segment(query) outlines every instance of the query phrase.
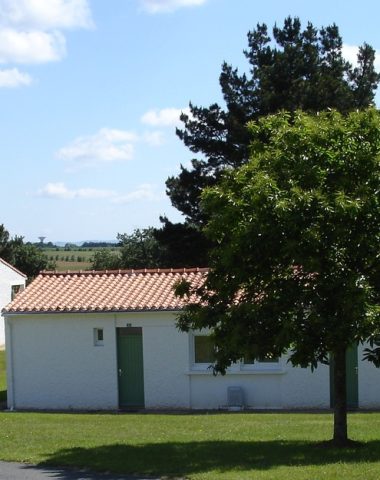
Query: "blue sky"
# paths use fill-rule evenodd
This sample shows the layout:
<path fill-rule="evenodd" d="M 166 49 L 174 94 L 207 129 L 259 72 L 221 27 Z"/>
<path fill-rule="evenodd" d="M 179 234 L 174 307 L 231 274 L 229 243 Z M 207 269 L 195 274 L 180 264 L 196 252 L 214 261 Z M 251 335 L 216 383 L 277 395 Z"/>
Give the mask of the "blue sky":
<path fill-rule="evenodd" d="M 351 60 L 356 47 L 365 41 L 380 51 L 378 23 L 380 8 L 379 0 L 342 0 L 311 2 L 302 0 L 147 0 L 0 0 L 0 147 L 2 166 L 0 197 L 0 220 L 10 232 L 35 242 L 40 234 L 52 241 L 75 241 L 89 239 L 115 239 L 117 233 L 131 232 L 136 228 L 159 225 L 159 215 L 165 214 L 174 222 L 182 219 L 165 194 L 165 180 L 170 175 L 177 174 L 181 163 L 187 165 L 193 156 L 174 135 L 179 111 L 186 109 L 190 100 L 195 104 L 205 106 L 221 100 L 218 79 L 223 60 L 242 69 L 247 68 L 242 50 L 246 47 L 246 33 L 260 22 L 281 24 L 287 15 L 299 16 L 304 24 L 309 20 L 317 27 L 337 22 L 344 41 L 347 58 Z"/>

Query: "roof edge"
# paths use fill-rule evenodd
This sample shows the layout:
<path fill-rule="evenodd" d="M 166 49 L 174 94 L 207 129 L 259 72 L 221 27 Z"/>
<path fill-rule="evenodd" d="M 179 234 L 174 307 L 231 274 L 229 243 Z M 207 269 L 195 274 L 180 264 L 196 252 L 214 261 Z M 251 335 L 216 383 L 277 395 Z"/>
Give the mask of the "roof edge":
<path fill-rule="evenodd" d="M 178 308 L 146 309 L 135 309 L 113 310 L 64 310 L 58 311 L 54 310 L 46 311 L 9 311 L 4 309 L 0 312 L 4 316 L 29 315 L 47 315 L 88 314 L 99 314 L 103 315 L 108 314 L 138 313 L 149 313 L 170 312 L 174 313 L 181 312 L 183 308 L 176 307 Z"/>
<path fill-rule="evenodd" d="M 156 273 L 160 274 L 179 273 L 204 273 L 209 271 L 209 268 L 205 267 L 192 267 L 190 268 L 165 268 L 143 269 L 129 269 L 107 270 L 78 270 L 56 271 L 50 270 L 41 271 L 39 275 L 46 276 L 56 276 L 79 275 L 120 275 L 147 274 L 152 274 Z"/>
<path fill-rule="evenodd" d="M 6 261 L 2 258 L 0 256 L 0 262 L 14 271 L 25 278 L 27 278 L 27 275 L 23 273 L 15 267 Z"/>

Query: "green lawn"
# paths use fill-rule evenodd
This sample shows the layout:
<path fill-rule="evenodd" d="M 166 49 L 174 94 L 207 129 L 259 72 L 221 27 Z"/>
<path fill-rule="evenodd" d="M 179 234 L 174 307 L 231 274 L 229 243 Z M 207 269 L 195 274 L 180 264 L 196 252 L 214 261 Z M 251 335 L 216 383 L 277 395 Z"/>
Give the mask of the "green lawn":
<path fill-rule="evenodd" d="M 350 414 L 349 419 L 351 438 L 365 442 L 361 448 L 342 450 L 321 448 L 317 443 L 330 437 L 332 426 L 332 414 L 279 413 L 162 415 L 158 414 L 77 414 L 15 413 L 1 412 L 0 417 L 0 459 L 63 466 L 86 467 L 95 470 L 119 473 L 137 473 L 212 480 L 265 480 L 356 479 L 378 480 L 380 469 L 380 413 Z"/>
<path fill-rule="evenodd" d="M 6 401 L 6 374 L 5 367 L 6 369 L 5 360 L 5 352 L 4 350 L 0 350 L 0 404 Z"/>

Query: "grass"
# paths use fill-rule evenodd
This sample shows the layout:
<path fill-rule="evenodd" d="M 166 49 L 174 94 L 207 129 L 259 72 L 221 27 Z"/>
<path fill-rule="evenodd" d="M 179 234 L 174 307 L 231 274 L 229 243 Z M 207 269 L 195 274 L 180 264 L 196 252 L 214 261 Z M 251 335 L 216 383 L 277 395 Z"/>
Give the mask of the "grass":
<path fill-rule="evenodd" d="M 5 356 L 5 352 L 4 350 L 0 350 L 0 404 L 6 401 L 7 397 L 6 392 L 6 369 Z"/>
<path fill-rule="evenodd" d="M 98 471 L 109 471 L 116 474 L 127 473 L 210 480 L 217 478 L 221 480 L 266 480 L 355 479 L 378 480 L 380 469 L 380 413 L 349 414 L 350 435 L 353 439 L 363 441 L 363 447 L 343 450 L 320 448 L 317 443 L 330 438 L 332 426 L 332 414 L 281 413 L 277 414 L 256 413 L 240 414 L 185 414 L 181 415 L 143 414 L 67 414 L 45 413 L 13 413 L 1 412 L 0 417 L 0 460 L 36 463 L 43 466 L 54 465 L 87 468 Z"/>

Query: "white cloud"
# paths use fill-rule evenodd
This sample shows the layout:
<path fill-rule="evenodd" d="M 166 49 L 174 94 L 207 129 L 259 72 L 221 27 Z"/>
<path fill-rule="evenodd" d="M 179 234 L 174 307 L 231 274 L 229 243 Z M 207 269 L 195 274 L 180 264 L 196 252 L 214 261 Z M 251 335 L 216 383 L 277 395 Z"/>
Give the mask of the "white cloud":
<path fill-rule="evenodd" d="M 12 63 L 23 64 L 42 63 L 59 60 L 66 54 L 66 44 L 64 36 L 58 31 L 50 33 L 39 31 L 31 31 L 25 32 L 7 28 L 8 29 L 0 29 L 0 63 Z"/>
<path fill-rule="evenodd" d="M 90 188 L 82 188 L 75 190 L 71 190 L 67 188 L 63 182 L 58 182 L 56 183 L 48 183 L 41 189 L 37 193 L 38 196 L 50 198 L 67 199 L 81 198 L 84 199 L 101 199 L 113 197 L 115 196 L 115 192 L 107 190 L 96 189 Z"/>
<path fill-rule="evenodd" d="M 162 13 L 168 13 L 184 7 L 191 7 L 203 5 L 208 0 L 140 0 L 143 10 L 151 14 Z"/>
<path fill-rule="evenodd" d="M 67 146 L 60 149 L 57 153 L 58 158 L 70 161 L 78 165 L 85 166 L 91 166 L 99 164 L 106 164 L 114 162 L 125 161 L 129 160 L 133 157 L 134 151 L 134 144 L 139 138 L 132 132 L 114 129 L 102 128 L 95 135 L 82 136 L 77 138 Z"/>
<path fill-rule="evenodd" d="M 165 108 L 160 110 L 154 109 L 150 110 L 143 114 L 141 118 L 141 122 L 148 125 L 153 126 L 167 127 L 180 125 L 180 118 L 181 113 L 190 114 L 190 109 L 188 108 L 179 109 L 175 108 Z"/>
<path fill-rule="evenodd" d="M 342 49 L 342 54 L 345 59 L 350 62 L 353 66 L 357 66 L 357 57 L 359 49 L 359 47 L 355 45 L 353 45 L 343 44 Z M 376 50 L 375 60 L 374 65 L 376 70 L 379 71 L 380 69 L 380 50 Z"/>
<path fill-rule="evenodd" d="M 124 162 L 130 160 L 134 157 L 136 143 L 144 143 L 154 147 L 159 147 L 165 143 L 165 138 L 163 132 L 159 131 L 148 131 L 139 135 L 131 131 L 106 128 L 102 128 L 96 134 L 81 136 L 75 139 L 70 143 L 56 152 L 56 157 L 71 163 L 70 170 L 76 170 L 77 168 L 90 167 L 120 162 Z"/>
<path fill-rule="evenodd" d="M 143 184 L 139 186 L 134 190 L 125 194 L 120 194 L 112 190 L 88 188 L 70 189 L 62 182 L 52 182 L 47 184 L 36 192 L 38 197 L 67 200 L 80 199 L 90 200 L 99 199 L 107 200 L 114 204 L 125 204 L 137 201 L 150 201 L 157 200 L 158 196 L 155 194 L 153 186 L 149 184 Z"/>
<path fill-rule="evenodd" d="M 144 142 L 150 145 L 155 147 L 163 145 L 165 142 L 165 137 L 163 132 L 159 131 L 154 131 L 150 132 L 146 132 L 143 136 L 142 138 Z"/>
<path fill-rule="evenodd" d="M 157 196 L 154 192 L 152 185 L 148 184 L 141 184 L 137 189 L 133 191 L 123 195 L 119 195 L 112 199 L 112 203 L 119 204 L 123 204 L 130 203 L 134 201 L 149 200 L 156 200 Z"/>
<path fill-rule="evenodd" d="M 32 78 L 28 74 L 20 72 L 18 69 L 14 68 L 12 69 L 0 70 L 0 88 L 5 87 L 16 87 L 30 85 L 32 82 Z"/>
<path fill-rule="evenodd" d="M 88 0 L 0 0 L 0 63 L 7 64 L 36 64 L 61 60 L 66 55 L 66 40 L 62 31 L 74 28 L 91 28 L 93 24 Z M 27 85 L 32 82 L 19 82 L 19 85 Z"/>
<path fill-rule="evenodd" d="M 87 0 L 0 0 L 0 24 L 15 26 L 21 29 L 35 29 L 48 30 L 74 28 L 89 28 L 93 26 L 93 22 L 89 5 Z"/>

